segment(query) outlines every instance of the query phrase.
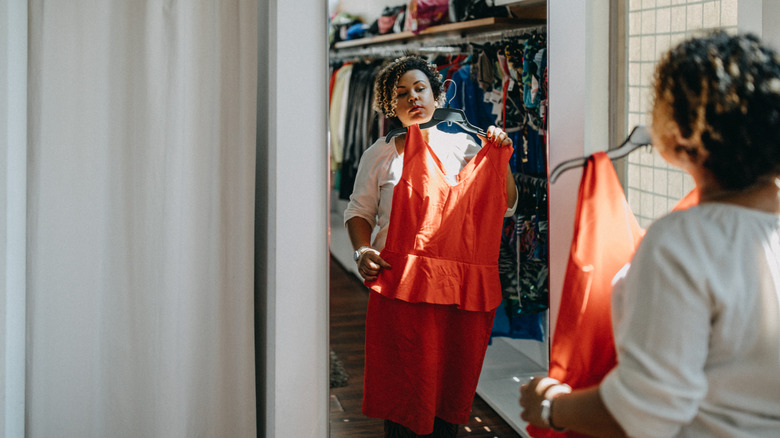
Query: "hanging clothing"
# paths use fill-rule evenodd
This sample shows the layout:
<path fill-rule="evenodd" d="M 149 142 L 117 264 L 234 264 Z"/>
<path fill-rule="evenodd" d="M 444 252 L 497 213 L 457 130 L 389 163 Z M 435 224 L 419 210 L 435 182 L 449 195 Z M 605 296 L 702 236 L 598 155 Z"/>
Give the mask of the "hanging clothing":
<path fill-rule="evenodd" d="M 499 270 L 503 291 L 504 300 L 497 312 L 493 329 L 493 336 L 544 341 L 545 327 L 542 312 L 548 307 L 548 273 L 546 204 L 541 207 L 535 202 L 524 206 L 522 180 L 533 175 L 546 196 L 546 147 L 543 133 L 534 126 L 534 115 L 540 108 L 531 111 L 523 106 L 522 86 L 514 86 L 516 80 L 522 76 L 522 55 L 524 47 L 511 39 L 495 46 L 485 45 L 474 59 L 481 59 L 483 64 L 465 65 L 452 75 L 453 82 L 447 90 L 446 102 L 452 107 L 463 109 L 469 120 L 484 128 L 492 124 L 499 124 L 515 132 L 508 132 L 514 141 L 515 149 L 509 165 L 515 173 L 520 194 L 516 215 L 505 220 L 501 243 Z M 510 69 L 510 59 L 516 60 Z"/>
<path fill-rule="evenodd" d="M 497 122 L 491 113 L 492 105 L 485 101 L 485 92 L 472 78 L 472 65 L 465 65 L 455 72 L 452 76 L 452 84 L 447 88 L 446 97 L 447 104 L 452 107 L 464 110 L 467 119 L 476 126 L 485 129 Z"/>
<path fill-rule="evenodd" d="M 612 279 L 625 264 L 629 262 L 644 233 L 629 207 L 611 161 L 605 152 L 598 152 L 589 157 L 582 176 L 575 215 L 574 234 L 563 286 L 563 293 L 551 349 L 549 376 L 566 383 L 575 389 L 588 387 L 599 383 L 602 379 L 615 365 L 616 357 L 611 322 L 611 299 Z M 529 425 L 527 429 L 532 437 L 563 436 L 549 429 L 541 429 Z M 582 436 L 568 431 L 567 436 Z"/>
<path fill-rule="evenodd" d="M 345 120 L 348 106 L 347 99 L 348 95 L 347 90 L 349 85 L 352 72 L 352 64 L 346 64 L 337 70 L 332 76 L 332 94 L 329 103 L 329 117 L 330 139 L 330 170 L 335 172 L 339 170 L 344 156 L 343 147 L 345 135 Z"/>
<path fill-rule="evenodd" d="M 453 304 L 464 310 L 483 311 L 495 309 L 501 300 L 501 287 L 498 274 L 498 257 L 503 219 L 506 208 L 506 171 L 512 148 L 498 148 L 488 142 L 480 151 L 459 173 L 456 185 L 451 185 L 445 178 L 445 173 L 441 163 L 423 139 L 419 126 L 411 125 L 408 131 L 404 155 L 404 165 L 401 181 L 394 189 L 392 210 L 386 243 L 381 255 L 394 269 L 382 271 L 377 280 L 365 283 L 374 291 L 389 297 L 411 302 L 423 302 L 439 304 Z"/>
<path fill-rule="evenodd" d="M 370 290 L 366 321 L 365 369 L 362 411 L 367 417 L 387 419 L 405 426 L 420 435 L 432 433 L 435 416 L 453 424 L 467 424 L 490 336 L 495 311 L 479 312 L 459 310 L 452 306 L 423 303 L 412 303 L 388 298 Z"/>
<path fill-rule="evenodd" d="M 343 155 L 340 170 L 339 199 L 348 199 L 353 187 L 359 162 L 364 150 L 379 136 L 378 129 L 378 120 L 377 113 L 372 109 L 373 93 L 373 85 L 380 63 L 354 63 L 350 77 L 347 94 L 345 122 L 342 150 Z"/>
<path fill-rule="evenodd" d="M 604 151 L 589 156 L 581 181 L 576 212 L 575 228 L 569 261 L 563 287 L 563 293 L 554 338 L 552 343 L 549 376 L 566 383 L 576 389 L 597 385 L 617 363 L 611 320 L 612 283 L 621 269 L 629 263 L 644 234 L 629 207 L 611 161 Z M 528 430 L 534 438 L 561 436 L 577 437 L 584 436 L 573 432 L 563 434 L 547 429 L 539 429 L 529 425 Z M 699 192 L 694 189 L 675 205 L 674 211 L 688 209 L 699 202 Z"/>
<path fill-rule="evenodd" d="M 365 283 L 371 288 L 366 323 L 366 361 L 364 385 L 363 412 L 366 416 L 386 419 L 402 424 L 418 434 L 432 433 L 435 416 L 453 424 L 467 423 L 497 307 L 502 299 L 498 271 L 499 240 L 506 206 L 506 167 L 513 148 L 497 148 L 488 142 L 460 172 L 455 185 L 447 181 L 440 162 L 424 140 L 418 126 L 409 127 L 404 151 L 403 174 L 395 188 L 387 241 L 381 255 L 393 268 L 382 271 L 376 281 Z"/>
<path fill-rule="evenodd" d="M 366 220 L 372 228 L 377 227 L 371 246 L 380 251 L 384 248 L 389 226 L 392 209 L 392 202 L 394 189 L 401 179 L 404 155 L 398 153 L 394 140 L 387 142 L 385 137 L 381 137 L 370 147 L 365 152 L 361 158 L 355 178 L 354 187 L 344 214 L 344 223 L 354 217 L 360 217 Z M 469 134 L 462 132 L 450 133 L 439 130 L 443 123 L 435 127 L 428 129 L 429 145 L 444 167 L 452 185 L 457 183 L 456 176 L 479 151 L 480 147 Z M 506 210 L 505 215 L 509 216 L 515 213 L 515 208 Z"/>
<path fill-rule="evenodd" d="M 544 312 L 548 307 L 549 292 L 548 288 L 547 219 L 547 180 L 517 173 L 514 176 L 518 192 L 518 207 L 515 216 L 505 219 L 500 252 L 499 270 L 504 300 L 496 315 L 492 336 L 497 336 L 544 341 Z"/>

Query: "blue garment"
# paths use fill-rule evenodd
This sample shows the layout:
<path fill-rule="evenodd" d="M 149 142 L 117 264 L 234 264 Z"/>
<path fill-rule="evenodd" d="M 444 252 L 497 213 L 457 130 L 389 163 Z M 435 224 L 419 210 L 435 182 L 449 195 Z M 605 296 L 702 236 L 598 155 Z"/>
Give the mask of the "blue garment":
<path fill-rule="evenodd" d="M 516 151 L 519 150 L 525 152 L 527 161 L 521 164 L 522 173 L 529 175 L 540 177 L 546 177 L 546 146 L 542 133 L 529 127 L 525 138 L 526 144 L 516 143 L 520 147 L 516 147 Z M 520 141 L 523 141 L 522 136 Z"/>
<path fill-rule="evenodd" d="M 539 313 L 528 315 L 517 315 L 516 312 L 509 310 L 505 307 L 506 300 L 503 300 L 496 310 L 491 336 L 496 337 L 508 337 L 516 339 L 528 339 L 542 342 L 544 339 L 544 321 L 545 313 Z"/>

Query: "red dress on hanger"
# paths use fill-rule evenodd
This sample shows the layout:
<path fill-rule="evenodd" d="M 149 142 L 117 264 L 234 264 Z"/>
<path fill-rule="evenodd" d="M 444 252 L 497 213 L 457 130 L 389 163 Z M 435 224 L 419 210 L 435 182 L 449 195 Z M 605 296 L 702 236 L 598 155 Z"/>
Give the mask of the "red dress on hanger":
<path fill-rule="evenodd" d="M 611 323 L 611 281 L 620 269 L 629 262 L 644 233 L 629 207 L 611 161 L 605 152 L 598 152 L 589 157 L 581 179 L 575 216 L 574 233 L 563 287 L 562 298 L 551 348 L 549 376 L 566 383 L 575 389 L 588 387 L 599 383 L 606 374 L 616 364 L 614 341 Z M 529 425 L 527 430 L 533 437 L 554 436 L 559 435 L 550 429 L 540 429 Z M 581 436 L 569 431 L 568 436 Z"/>
<path fill-rule="evenodd" d="M 366 416 L 386 419 L 402 424 L 418 434 L 432 433 L 435 416 L 451 423 L 467 424 L 496 310 L 502 299 L 498 268 L 501 229 L 506 208 L 506 170 L 513 148 L 497 148 L 490 142 L 460 171 L 457 185 L 451 186 L 444 177 L 441 164 L 425 142 L 418 125 L 411 125 L 408 131 L 404 152 L 403 174 L 393 193 L 391 216 L 386 245 L 380 256 L 393 267 L 381 272 L 377 280 L 365 283 L 371 288 L 366 321 L 366 352 L 363 411 Z"/>
<path fill-rule="evenodd" d="M 598 152 L 589 157 L 581 179 L 575 216 L 574 233 L 563 287 L 561 303 L 551 349 L 549 376 L 570 385 L 573 389 L 586 388 L 598 384 L 617 363 L 611 320 L 612 279 L 631 259 L 644 234 L 628 205 L 621 185 L 611 161 L 605 152 Z M 526 429 L 532 437 L 586 437 L 575 432 L 558 433 L 550 429 L 537 428 L 529 425 Z M 694 190 L 678 203 L 674 210 L 684 209 L 698 203 L 698 192 Z"/>

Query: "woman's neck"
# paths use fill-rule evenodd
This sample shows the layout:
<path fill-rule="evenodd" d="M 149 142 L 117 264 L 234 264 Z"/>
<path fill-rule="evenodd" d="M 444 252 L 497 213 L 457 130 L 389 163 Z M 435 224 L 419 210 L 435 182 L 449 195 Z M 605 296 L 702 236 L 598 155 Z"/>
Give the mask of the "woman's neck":
<path fill-rule="evenodd" d="M 406 134 L 402 134 L 394 138 L 397 152 L 399 155 L 403 154 L 406 140 Z M 423 140 L 427 143 L 429 143 L 429 129 L 422 129 L 421 132 Z"/>
<path fill-rule="evenodd" d="M 780 175 L 759 180 L 760 181 L 755 184 L 747 188 L 738 190 L 729 190 L 721 188 L 717 183 L 699 185 L 701 203 L 717 202 L 722 203 L 727 203 L 775 214 L 780 214 Z"/>

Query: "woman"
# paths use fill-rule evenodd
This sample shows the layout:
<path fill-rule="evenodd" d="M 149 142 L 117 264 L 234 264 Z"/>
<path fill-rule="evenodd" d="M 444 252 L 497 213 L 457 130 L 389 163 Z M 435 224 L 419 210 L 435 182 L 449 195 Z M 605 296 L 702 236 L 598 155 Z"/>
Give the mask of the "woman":
<path fill-rule="evenodd" d="M 775 437 L 780 429 L 780 250 L 780 57 L 753 36 L 718 33 L 685 41 L 667 53 L 656 68 L 652 132 L 654 146 L 665 160 L 691 174 L 701 196 L 699 206 L 658 219 L 648 230 L 626 274 L 613 286 L 613 324 L 619 363 L 598 386 L 575 391 L 551 378 L 533 379 L 521 387 L 522 418 L 533 425 L 600 436 L 666 437 L 671 436 Z"/>
<path fill-rule="evenodd" d="M 500 286 L 494 290 L 462 288 L 454 302 L 431 289 L 448 289 L 443 283 L 452 283 L 453 278 L 445 274 L 431 274 L 428 269 L 420 269 L 427 261 L 425 252 L 434 247 L 457 247 L 465 237 L 457 233 L 424 236 L 425 244 L 418 245 L 421 253 L 410 255 L 397 248 L 413 217 L 405 217 L 410 207 L 396 195 L 396 187 L 403 178 L 403 187 L 429 184 L 424 182 L 409 182 L 419 169 L 426 171 L 425 159 L 435 160 L 448 187 L 435 189 L 458 192 L 449 197 L 468 196 L 463 184 L 476 185 L 476 177 L 460 182 L 462 171 L 488 179 L 498 177 L 498 183 L 488 189 L 493 191 L 475 200 L 474 205 L 480 205 L 487 198 L 498 199 L 490 213 L 466 209 L 467 220 L 485 216 L 484 233 L 481 237 L 495 247 L 495 258 L 484 263 L 497 265 L 502 216 L 513 214 L 518 196 L 508 164 L 512 142 L 502 130 L 492 126 L 487 130 L 486 147 L 482 150 L 467 133 L 447 133 L 435 128 L 419 130 L 419 125 L 428 122 L 444 97 L 444 86 L 435 67 L 419 57 L 409 56 L 395 60 L 382 68 L 375 81 L 375 106 L 378 111 L 408 128 L 408 134 L 386 141 L 382 137 L 364 152 L 359 165 L 353 193 L 345 213 L 345 220 L 360 274 L 371 288 L 367 314 L 366 359 L 363 411 L 368 416 L 385 419 L 385 436 L 415 436 L 433 433 L 437 436 L 456 436 L 458 425 L 467 422 L 495 311 L 495 298 L 501 299 Z M 483 164 L 501 156 L 502 167 L 493 172 Z M 446 228 L 445 218 L 435 226 L 421 227 L 435 234 L 439 227 Z M 474 301 L 485 297 L 491 305 L 471 307 Z M 424 190 L 431 187 L 414 187 L 403 194 Z M 498 224 L 499 232 L 492 233 L 490 224 Z M 405 287 L 398 284 L 412 282 L 416 286 Z M 439 215 L 429 210 L 415 213 Z M 426 157 L 422 162 L 413 157 Z M 372 243 L 372 231 L 377 230 Z"/>

